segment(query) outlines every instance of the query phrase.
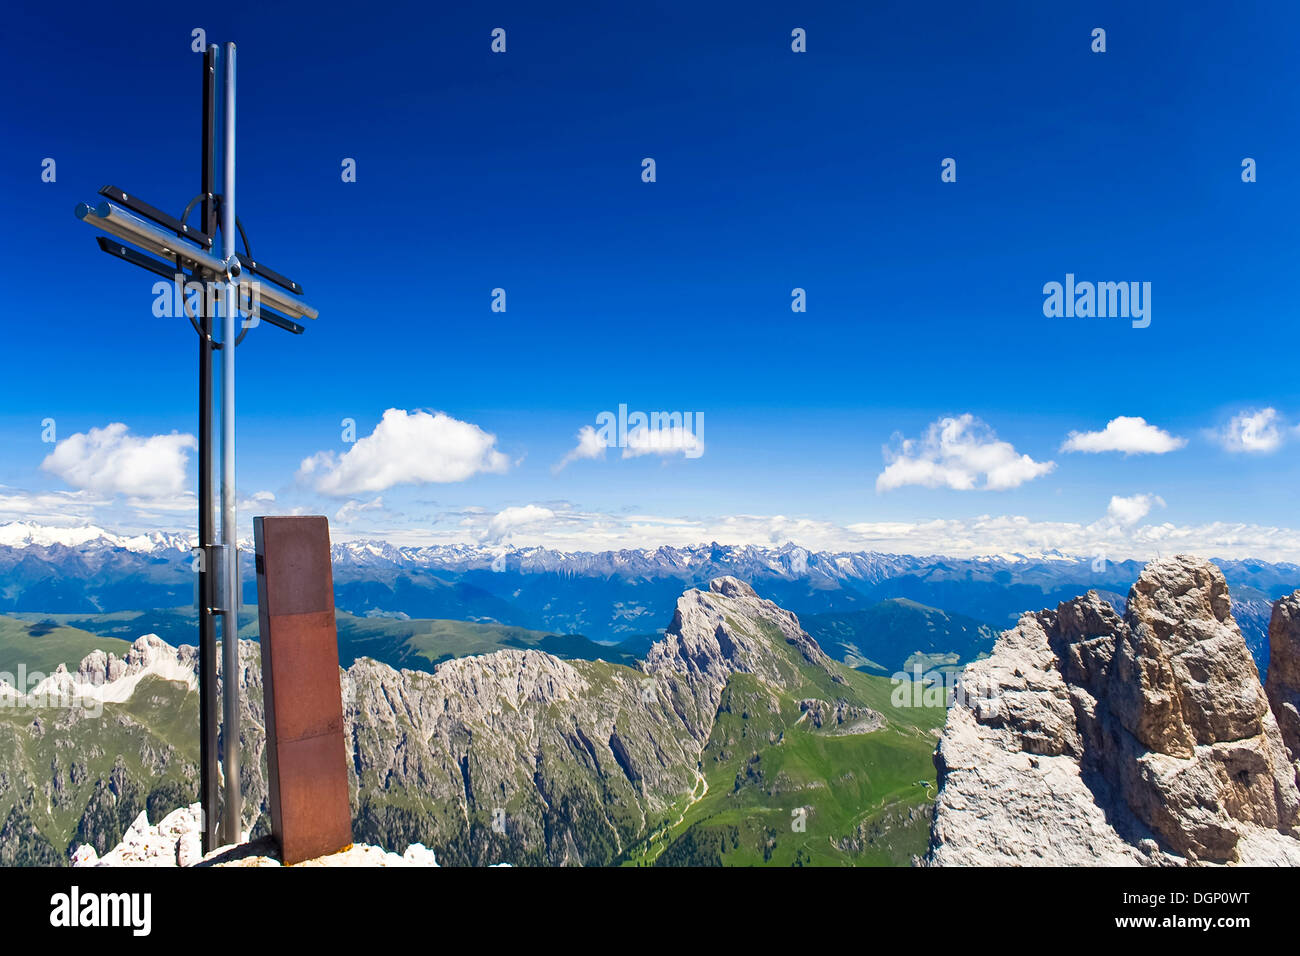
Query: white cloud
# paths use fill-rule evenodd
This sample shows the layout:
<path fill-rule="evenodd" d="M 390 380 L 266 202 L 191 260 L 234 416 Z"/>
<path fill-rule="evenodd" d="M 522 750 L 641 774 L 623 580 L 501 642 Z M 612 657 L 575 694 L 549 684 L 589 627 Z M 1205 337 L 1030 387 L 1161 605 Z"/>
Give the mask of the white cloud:
<path fill-rule="evenodd" d="M 931 424 L 923 438 L 902 440 L 897 448 L 883 448 L 887 465 L 876 481 L 876 491 L 882 492 L 913 484 L 928 487 L 946 487 L 957 490 L 1003 490 L 1012 488 L 1051 472 L 1055 467 L 1055 462 L 1036 462 L 1028 455 L 1018 453 L 1010 443 L 998 440 L 992 429 L 979 419 L 969 414 L 945 418 Z"/>
<path fill-rule="evenodd" d="M 627 434 L 622 456 L 626 459 L 652 454 L 667 456 L 681 453 L 685 458 L 698 458 L 704 453 L 704 443 L 692 430 L 682 425 L 673 425 L 658 427 L 651 425 L 636 427 Z"/>
<path fill-rule="evenodd" d="M 1222 522 L 1180 526 L 1169 523 L 1143 523 L 1140 504 L 1120 504 L 1092 522 L 1042 521 L 1019 515 L 981 515 L 977 517 L 907 521 L 873 521 L 842 524 L 805 516 L 739 514 L 707 517 L 596 512 L 557 505 L 512 507 L 496 513 L 464 510 L 449 513 L 430 527 L 358 533 L 359 538 L 381 537 L 397 545 L 460 545 L 472 540 L 490 546 L 545 547 L 574 552 L 698 545 L 713 542 L 741 546 L 775 547 L 791 542 L 811 551 L 849 552 L 872 551 L 885 553 L 963 557 L 1005 554 L 1039 555 L 1050 551 L 1089 557 L 1103 553 L 1113 560 L 1131 558 L 1146 560 L 1159 554 L 1192 553 L 1203 557 L 1244 558 L 1292 562 L 1300 560 L 1300 529 Z M 1146 507 L 1161 507 L 1160 498 L 1151 495 Z"/>
<path fill-rule="evenodd" d="M 496 437 L 475 425 L 455 419 L 443 413 L 388 409 L 371 435 L 361 438 L 340 458 L 329 452 L 322 452 L 303 460 L 298 478 L 310 481 L 319 493 L 335 496 L 380 492 L 399 484 L 442 483 L 463 481 L 479 473 L 502 473 L 508 468 L 508 459 L 496 447 Z"/>
<path fill-rule="evenodd" d="M 578 460 L 603 458 L 608 444 L 603 434 L 590 425 L 582 426 L 577 436 L 577 445 L 565 455 L 563 459 L 552 468 L 553 472 L 557 473 L 571 463 Z"/>
<path fill-rule="evenodd" d="M 92 428 L 86 433 L 77 433 L 59 442 L 42 463 L 41 468 L 59 477 L 72 487 L 103 495 L 122 495 L 141 500 L 164 500 L 184 494 L 186 482 L 187 451 L 198 446 L 194 436 L 176 432 L 148 437 L 132 436 L 124 423 L 112 423 L 102 428 Z"/>
<path fill-rule="evenodd" d="M 276 502 L 276 497 L 274 493 L 268 490 L 261 490 L 254 493 L 249 497 L 238 501 L 237 508 L 238 512 L 259 511 Z"/>
<path fill-rule="evenodd" d="M 864 552 L 962 557 L 1017 554 L 1032 556 L 1054 552 L 1091 558 L 1102 553 L 1112 560 L 1139 559 L 1182 553 L 1221 558 L 1300 562 L 1300 528 L 1225 522 L 1182 525 L 1143 522 L 1152 508 L 1164 506 L 1160 498 L 1151 495 L 1146 503 L 1121 497 L 1092 523 L 1038 520 L 1011 514 L 923 520 L 867 521 L 843 524 L 807 516 L 739 514 L 703 517 L 617 512 L 583 511 L 565 503 L 513 506 L 495 512 L 473 506 L 432 516 L 428 525 L 417 528 L 397 514 L 374 509 L 392 523 L 385 527 L 372 521 L 351 531 L 338 529 L 334 540 L 382 539 L 399 546 L 463 545 L 472 541 L 493 548 L 547 547 L 572 552 L 701 545 L 716 541 L 724 545 L 774 547 L 790 542 L 811 551 Z M 1 488 L 0 505 L 25 497 Z M 71 523 L 66 517 L 56 523 L 76 540 L 85 540 L 66 529 Z M 191 523 L 187 518 L 173 530 L 189 531 Z M 13 535 L 24 537 L 24 526 L 14 526 Z"/>
<path fill-rule="evenodd" d="M 678 423 L 663 424 L 652 421 L 648 424 L 637 425 L 621 437 L 623 445 L 622 458 L 626 459 L 652 455 L 668 456 L 677 455 L 692 459 L 702 457 L 706 446 L 698 432 L 687 425 Z M 616 440 L 610 432 L 610 425 L 598 429 L 592 426 L 583 426 L 577 435 L 577 445 L 552 469 L 555 474 L 576 460 L 604 458 L 606 449 L 615 446 Z M 681 416 L 674 416 L 680 421 Z"/>
<path fill-rule="evenodd" d="M 1130 497 L 1112 496 L 1107 511 L 1107 516 L 1111 521 L 1126 527 L 1134 525 L 1149 514 L 1153 506 L 1165 507 L 1165 502 L 1159 495 L 1137 494 Z"/>
<path fill-rule="evenodd" d="M 0 521 L 28 521 L 51 526 L 62 526 L 82 524 L 93 516 L 96 510 L 110 504 L 112 499 L 83 491 L 73 492 L 60 491 L 46 492 L 32 492 L 0 486 Z"/>
<path fill-rule="evenodd" d="M 382 495 L 367 502 L 356 500 L 350 500 L 344 503 L 335 514 L 335 521 L 340 524 L 349 523 L 363 513 L 371 511 L 382 511 L 384 507 Z"/>
<path fill-rule="evenodd" d="M 480 534 L 481 540 L 488 543 L 502 543 L 514 533 L 527 529 L 534 529 L 556 518 L 556 513 L 550 508 L 531 504 L 524 506 L 513 506 L 505 508 L 493 516 Z"/>
<path fill-rule="evenodd" d="M 1279 448 L 1283 441 L 1280 417 L 1276 409 L 1270 407 L 1258 410 L 1243 411 L 1232 418 L 1229 424 L 1217 436 L 1223 447 L 1230 452 L 1269 453 Z"/>
<path fill-rule="evenodd" d="M 1184 447 L 1187 443 L 1186 439 L 1176 437 L 1138 417 L 1120 416 L 1110 421 L 1101 432 L 1084 432 L 1072 431 L 1060 449 L 1064 452 L 1087 452 L 1094 453 L 1116 451 L 1126 454 L 1164 454 Z"/>

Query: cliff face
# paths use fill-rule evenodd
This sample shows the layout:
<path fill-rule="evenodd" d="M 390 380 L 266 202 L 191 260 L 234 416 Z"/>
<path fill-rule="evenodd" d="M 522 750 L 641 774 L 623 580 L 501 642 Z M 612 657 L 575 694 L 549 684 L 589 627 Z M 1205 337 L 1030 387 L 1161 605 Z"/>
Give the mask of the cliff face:
<path fill-rule="evenodd" d="M 1274 603 L 1269 629 L 1270 655 L 1268 677 L 1266 689 L 1270 705 L 1277 720 L 1286 746 L 1300 774 L 1300 590 Z"/>
<path fill-rule="evenodd" d="M 826 735 L 865 734 L 880 728 L 884 719 L 872 709 L 833 696 L 844 677 L 793 616 L 734 578 L 719 578 L 706 591 L 689 590 L 679 598 L 671 624 L 640 669 L 599 661 L 565 661 L 533 650 L 511 650 L 447 661 L 431 672 L 401 671 L 362 657 L 341 674 L 355 840 L 401 850 L 412 842 L 437 846 L 440 859 L 452 864 L 530 863 L 534 864 L 609 863 L 655 828 L 685 799 L 708 791 L 698 767 L 716 723 L 721 700 L 733 675 L 751 675 L 772 694 L 807 690 L 811 674 L 830 697 L 803 700 L 810 724 Z M 61 669 L 52 679 L 67 698 L 91 695 L 103 706 L 103 720 L 70 711 L 13 711 L 14 720 L 0 720 L 0 743 L 12 737 L 14 759 L 0 761 L 0 797 L 21 788 L 25 801 L 6 825 L 13 834 L 32 832 L 16 862 L 57 861 L 82 843 L 105 855 L 138 825 L 142 809 L 154 821 L 194 800 L 196 794 L 196 656 L 192 647 L 172 648 L 151 635 L 138 640 L 124 659 L 95 652 L 73 674 Z M 241 642 L 243 827 L 255 838 L 265 832 L 266 773 L 262 681 L 257 644 Z M 81 755 L 88 766 L 73 770 L 78 790 L 44 780 L 45 751 Z M 73 824 L 41 818 L 45 830 L 72 832 L 50 845 L 31 821 L 43 803 L 40 787 L 61 797 Z M 156 799 L 145 783 L 166 771 L 182 783 Z M 125 750 L 129 761 L 120 769 L 110 759 Z"/>
<path fill-rule="evenodd" d="M 929 864 L 1064 864 L 1300 863 L 1300 793 L 1282 732 L 1231 610 L 1223 573 L 1207 562 L 1181 556 L 1150 563 L 1130 591 L 1123 619 L 1094 592 L 1050 610 L 1026 615 L 998 640 L 992 656 L 967 667 L 935 756 L 939 784 Z M 1295 691 L 1295 647 L 1277 641 L 1270 683 L 1276 701 Z"/>

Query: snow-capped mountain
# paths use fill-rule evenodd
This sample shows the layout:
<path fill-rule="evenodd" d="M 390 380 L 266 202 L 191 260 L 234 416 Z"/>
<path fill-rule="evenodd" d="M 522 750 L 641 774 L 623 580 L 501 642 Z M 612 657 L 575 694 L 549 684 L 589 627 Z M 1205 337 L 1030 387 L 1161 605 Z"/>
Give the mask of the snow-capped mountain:
<path fill-rule="evenodd" d="M 29 522 L 13 522 L 0 525 L 0 547 L 16 548 L 61 546 L 80 549 L 114 548 L 142 554 L 164 553 L 170 551 L 189 552 L 196 539 L 195 535 L 186 533 L 160 532 L 126 536 L 115 534 L 95 526 L 66 527 L 44 526 Z"/>
<path fill-rule="evenodd" d="M 397 546 L 381 540 L 338 541 L 332 546 L 337 606 L 352 613 L 490 621 L 613 642 L 654 633 L 664 627 L 664 614 L 681 591 L 729 574 L 753 586 L 763 595 L 801 615 L 856 611 L 888 599 L 901 598 L 987 623 L 997 629 L 1011 626 L 1022 612 L 1050 607 L 1094 588 L 1118 606 L 1142 567 L 1137 561 L 1104 562 L 1054 551 L 961 558 L 856 552 L 813 552 L 792 543 L 773 548 L 719 544 L 594 552 L 566 552 L 540 547 L 519 548 L 478 545 Z M 194 602 L 194 577 L 190 560 L 191 534 L 119 535 L 98 527 L 50 528 L 24 522 L 0 525 L 0 611 L 92 613 L 187 606 Z M 1273 600 L 1300 586 L 1300 565 L 1254 561 L 1218 561 L 1243 609 L 1239 620 L 1258 659 L 1266 645 L 1267 612 Z M 250 542 L 243 542 L 243 595 L 247 605 L 257 602 Z"/>

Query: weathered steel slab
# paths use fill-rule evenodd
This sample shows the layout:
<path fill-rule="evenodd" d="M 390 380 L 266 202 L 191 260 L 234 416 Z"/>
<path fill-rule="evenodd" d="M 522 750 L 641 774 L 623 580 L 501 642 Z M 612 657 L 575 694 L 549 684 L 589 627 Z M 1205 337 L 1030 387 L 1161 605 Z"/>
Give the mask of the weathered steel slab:
<path fill-rule="evenodd" d="M 281 846 L 283 863 L 290 864 L 335 852 L 352 843 L 351 824 L 328 523 L 324 516 L 255 517 L 254 522 L 261 653 L 262 657 L 272 833 Z"/>

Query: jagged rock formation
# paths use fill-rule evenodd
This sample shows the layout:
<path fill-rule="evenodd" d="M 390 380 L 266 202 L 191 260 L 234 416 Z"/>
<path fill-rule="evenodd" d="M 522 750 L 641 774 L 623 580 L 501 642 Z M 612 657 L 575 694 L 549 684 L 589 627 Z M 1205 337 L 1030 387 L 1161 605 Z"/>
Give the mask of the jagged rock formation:
<path fill-rule="evenodd" d="M 967 666 L 935 756 L 940 782 L 928 861 L 931 865 L 992 864 L 1118 865 L 1205 862 L 1300 863 L 1300 792 L 1278 726 L 1241 633 L 1232 617 L 1224 574 L 1207 562 L 1180 556 L 1148 564 L 1129 594 L 1123 619 L 1094 592 L 1050 610 L 1027 614 L 996 643 L 993 656 Z"/>
<path fill-rule="evenodd" d="M 854 734 L 867 733 L 884 725 L 884 717 L 878 712 L 866 707 L 850 705 L 845 700 L 838 700 L 833 704 L 817 698 L 809 698 L 799 701 L 800 710 L 807 718 L 813 727 L 830 735 Z"/>
<path fill-rule="evenodd" d="M 685 801 L 707 791 L 699 766 L 732 675 L 756 679 L 779 716 L 778 692 L 805 700 L 804 717 L 828 735 L 862 734 L 880 729 L 884 717 L 857 701 L 837 699 L 840 669 L 800 627 L 796 618 L 734 578 L 719 578 L 705 591 L 689 590 L 679 598 L 671 625 L 639 670 L 603 661 L 567 661 L 533 650 L 509 650 L 443 662 L 431 672 L 397 670 L 363 657 L 341 673 L 355 840 L 400 850 L 413 843 L 436 846 L 443 863 L 608 864 L 659 826 Z M 139 790 L 144 772 L 115 771 L 78 798 L 85 808 L 68 850 L 83 843 L 106 861 L 120 843 L 144 848 L 160 839 L 180 856 L 182 848 L 172 832 L 145 834 L 149 817 L 175 828 L 185 821 L 169 813 L 195 799 L 196 741 L 183 722 L 178 724 L 192 749 L 182 754 L 143 730 L 187 712 L 193 721 L 197 660 L 193 648 L 173 649 L 152 636 L 138 640 L 125 659 L 99 653 L 89 655 L 75 674 L 58 674 L 60 692 L 76 694 L 94 686 L 106 718 L 84 726 L 60 710 L 65 725 L 49 731 L 46 712 L 18 734 L 42 734 L 50 752 L 81 753 L 90 745 L 108 754 L 110 735 L 88 745 L 82 732 L 126 720 L 143 731 L 129 746 L 155 756 L 155 765 L 174 775 L 179 764 L 189 785 L 159 801 Z M 256 644 L 241 641 L 240 660 L 243 829 L 254 842 L 266 832 L 266 780 L 260 658 Z M 21 814 L 8 824 L 13 832 L 37 832 Z M 29 851 L 35 859 L 49 855 L 34 839 Z"/>
<path fill-rule="evenodd" d="M 142 812 L 127 831 L 121 843 L 101 858 L 91 845 L 82 845 L 72 854 L 73 867 L 105 867 L 128 866 L 151 867 L 235 866 L 246 867 L 276 867 L 282 865 L 274 842 L 266 838 L 241 845 L 216 848 L 205 856 L 201 850 L 200 804 L 195 804 L 174 810 L 153 827 L 149 825 L 146 814 Z M 419 844 L 412 844 L 402 856 L 377 847 L 354 844 L 339 852 L 326 857 L 294 864 L 301 867 L 366 866 L 391 867 L 438 866 L 435 854 Z"/>
<path fill-rule="evenodd" d="M 1286 746 L 1300 778 L 1300 590 L 1274 602 L 1269 628 L 1270 657 L 1266 690 L 1270 705 L 1277 720 Z"/>

